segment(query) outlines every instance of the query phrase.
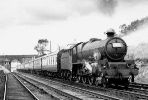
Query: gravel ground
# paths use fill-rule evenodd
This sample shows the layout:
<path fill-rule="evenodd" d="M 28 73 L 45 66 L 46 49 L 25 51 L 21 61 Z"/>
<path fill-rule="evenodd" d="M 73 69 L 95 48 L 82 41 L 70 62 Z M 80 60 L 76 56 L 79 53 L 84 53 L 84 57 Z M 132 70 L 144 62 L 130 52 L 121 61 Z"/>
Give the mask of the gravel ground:
<path fill-rule="evenodd" d="M 4 99 L 3 98 L 4 91 L 5 83 L 5 75 L 3 71 L 4 70 L 0 70 L 0 100 Z"/>

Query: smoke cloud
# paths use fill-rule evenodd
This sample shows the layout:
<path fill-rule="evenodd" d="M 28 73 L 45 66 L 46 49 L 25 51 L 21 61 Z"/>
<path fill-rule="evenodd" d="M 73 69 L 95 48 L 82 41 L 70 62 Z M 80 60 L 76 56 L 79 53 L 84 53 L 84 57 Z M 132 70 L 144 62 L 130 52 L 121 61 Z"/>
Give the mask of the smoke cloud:
<path fill-rule="evenodd" d="M 137 31 L 146 27 L 147 25 L 148 27 L 148 17 L 145 17 L 139 20 L 140 19 L 138 19 L 134 21 L 133 21 L 128 25 L 124 24 L 120 25 L 120 27 L 118 28 L 122 29 L 119 31 L 122 32 L 118 35 L 121 37 L 125 36 Z"/>
<path fill-rule="evenodd" d="M 114 15 L 117 10 L 120 10 L 119 8 L 121 7 L 119 6 L 124 6 L 125 8 L 128 7 L 133 7 L 143 4 L 141 5 L 148 3 L 148 0 L 95 0 L 97 1 L 96 5 L 97 3 L 97 7 L 99 11 L 105 15 L 110 16 Z"/>
<path fill-rule="evenodd" d="M 101 12 L 106 15 L 109 15 L 110 16 L 114 14 L 115 10 L 115 8 L 116 8 L 118 3 L 117 0 L 98 0 L 98 7 Z"/>

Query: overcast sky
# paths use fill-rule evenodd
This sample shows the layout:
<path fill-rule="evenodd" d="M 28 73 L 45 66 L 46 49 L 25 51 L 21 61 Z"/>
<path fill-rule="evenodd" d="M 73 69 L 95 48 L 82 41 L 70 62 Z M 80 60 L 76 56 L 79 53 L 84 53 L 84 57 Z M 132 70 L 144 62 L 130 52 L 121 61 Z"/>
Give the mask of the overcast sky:
<path fill-rule="evenodd" d="M 52 50 L 55 51 L 58 45 L 65 46 L 74 42 L 88 41 L 91 38 L 98 38 L 105 39 L 104 32 L 109 28 L 114 28 L 118 34 L 118 29 L 120 25 L 129 23 L 134 20 L 142 18 L 148 16 L 148 0 L 0 0 L 0 54 L 37 54 L 33 47 L 37 44 L 38 39 L 45 38 L 52 41 Z M 148 42 L 147 36 L 148 32 L 148 29 L 145 28 L 141 30 L 124 37 L 125 41 L 130 45 L 135 45 L 142 42 Z"/>

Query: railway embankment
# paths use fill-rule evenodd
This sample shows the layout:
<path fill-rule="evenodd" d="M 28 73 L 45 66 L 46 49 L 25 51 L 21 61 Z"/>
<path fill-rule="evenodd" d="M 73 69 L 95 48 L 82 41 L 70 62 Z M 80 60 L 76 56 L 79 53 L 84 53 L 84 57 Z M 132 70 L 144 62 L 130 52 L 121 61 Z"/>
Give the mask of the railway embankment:
<path fill-rule="evenodd" d="M 138 46 L 129 46 L 127 54 L 128 56 L 126 57 L 131 57 L 128 59 L 135 59 L 136 60 L 136 64 L 138 65 L 139 70 L 139 74 L 135 77 L 135 81 L 139 83 L 148 84 L 148 43 L 142 43 L 140 44 L 136 45 Z"/>
<path fill-rule="evenodd" d="M 145 64 L 139 67 L 139 74 L 135 77 L 135 81 L 139 83 L 148 84 L 148 64 Z"/>

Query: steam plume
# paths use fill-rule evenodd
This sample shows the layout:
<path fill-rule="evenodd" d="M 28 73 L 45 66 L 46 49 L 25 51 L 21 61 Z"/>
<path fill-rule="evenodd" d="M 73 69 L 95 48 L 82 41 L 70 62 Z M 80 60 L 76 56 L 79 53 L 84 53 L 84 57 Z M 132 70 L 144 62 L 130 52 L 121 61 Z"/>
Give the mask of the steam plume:
<path fill-rule="evenodd" d="M 124 24 L 120 25 L 120 26 L 119 29 L 120 27 L 120 32 L 119 36 L 122 37 L 136 31 L 143 28 L 144 27 L 148 25 L 148 17 L 145 17 L 139 20 L 138 19 L 134 21 L 133 21 L 128 25 Z"/>

